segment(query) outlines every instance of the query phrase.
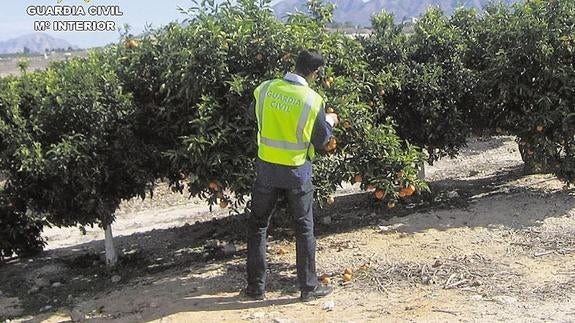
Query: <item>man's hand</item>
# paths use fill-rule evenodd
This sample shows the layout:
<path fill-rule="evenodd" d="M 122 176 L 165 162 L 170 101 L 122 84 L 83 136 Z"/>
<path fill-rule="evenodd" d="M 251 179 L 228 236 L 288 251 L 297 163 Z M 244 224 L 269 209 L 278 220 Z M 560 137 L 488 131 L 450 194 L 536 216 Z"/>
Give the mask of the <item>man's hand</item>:
<path fill-rule="evenodd" d="M 339 121 L 338 117 L 336 113 L 326 113 L 326 121 L 330 123 L 333 127 L 338 126 L 336 125 L 340 122 Z"/>

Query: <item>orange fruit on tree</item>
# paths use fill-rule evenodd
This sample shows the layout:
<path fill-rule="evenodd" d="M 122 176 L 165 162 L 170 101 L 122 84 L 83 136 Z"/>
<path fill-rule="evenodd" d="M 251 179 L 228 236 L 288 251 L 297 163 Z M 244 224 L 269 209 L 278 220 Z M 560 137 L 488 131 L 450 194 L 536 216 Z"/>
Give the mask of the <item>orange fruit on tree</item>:
<path fill-rule="evenodd" d="M 362 176 L 358 174 L 359 175 L 355 175 L 354 179 L 354 183 L 361 183 L 363 181 L 363 177 Z"/>
<path fill-rule="evenodd" d="M 333 83 L 334 82 L 334 78 L 331 76 L 330 75 L 327 79 L 327 80 L 329 83 Z"/>
<path fill-rule="evenodd" d="M 326 110 L 327 113 L 333 113 L 336 111 L 331 107 L 327 107 Z"/>
<path fill-rule="evenodd" d="M 328 285 L 332 282 L 331 281 L 330 277 L 325 277 L 321 279 L 322 284 L 327 285 Z"/>
<path fill-rule="evenodd" d="M 405 189 L 401 189 L 399 192 L 399 197 L 403 197 L 402 198 L 407 196 Z"/>
<path fill-rule="evenodd" d="M 347 129 L 351 128 L 351 123 L 348 121 L 344 121 L 343 126 L 346 130 Z"/>
<path fill-rule="evenodd" d="M 409 185 L 405 188 L 405 191 L 407 196 L 411 196 L 414 192 L 415 194 L 416 189 L 414 185 L 411 184 Z"/>
<path fill-rule="evenodd" d="M 326 201 L 328 205 L 334 204 L 335 202 L 335 197 L 331 196 L 328 196 Z"/>
<path fill-rule="evenodd" d="M 126 49 L 127 48 L 132 49 L 140 47 L 137 41 L 133 39 L 130 39 L 125 42 Z"/>
<path fill-rule="evenodd" d="M 376 192 L 375 190 L 375 195 L 376 199 L 381 200 L 385 197 L 385 191 L 383 190 L 377 190 Z"/>
<path fill-rule="evenodd" d="M 219 204 L 220 208 L 226 208 L 228 206 L 228 202 L 224 200 L 221 200 Z"/>
<path fill-rule="evenodd" d="M 331 151 L 335 149 L 337 146 L 337 140 L 333 136 L 328 142 L 327 147 L 327 151 Z"/>
<path fill-rule="evenodd" d="M 350 274 L 343 274 L 343 280 L 346 282 L 348 282 L 352 280 L 352 275 Z"/>
<path fill-rule="evenodd" d="M 216 181 L 212 181 L 208 184 L 208 188 L 213 191 L 219 191 L 220 187 L 220 186 Z"/>

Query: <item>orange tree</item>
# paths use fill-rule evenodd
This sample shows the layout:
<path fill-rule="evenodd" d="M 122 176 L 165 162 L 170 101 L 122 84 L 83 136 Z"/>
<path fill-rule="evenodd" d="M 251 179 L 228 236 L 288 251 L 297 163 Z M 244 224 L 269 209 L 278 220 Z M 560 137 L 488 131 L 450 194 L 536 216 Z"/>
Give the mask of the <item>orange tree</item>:
<path fill-rule="evenodd" d="M 316 193 L 322 202 L 343 182 L 359 183 L 364 190 L 373 191 L 376 199 L 389 201 L 391 207 L 399 197 L 407 197 L 413 194 L 415 190 L 427 189 L 427 185 L 416 177 L 418 166 L 424 157 L 420 149 L 399 138 L 394 128 L 392 119 L 379 120 L 370 105 L 370 98 L 374 76 L 365 58 L 365 49 L 358 40 L 340 33 L 327 33 L 323 31 L 325 24 L 331 21 L 331 8 L 312 1 L 308 4 L 312 15 L 307 17 L 308 25 L 316 25 L 317 33 L 322 36 L 319 47 L 326 57 L 328 68 L 318 90 L 326 99 L 326 109 L 332 109 L 338 113 L 341 123 L 334 131 L 337 147 L 335 153 L 326 156 L 314 165 L 315 175 L 314 182 L 318 188 Z M 300 15 L 292 17 L 287 23 L 292 23 L 297 18 L 306 20 Z"/>
<path fill-rule="evenodd" d="M 12 77 L 0 78 L 0 260 L 10 257 L 14 254 L 22 255 L 33 254 L 42 249 L 45 243 L 41 235 L 45 222 L 42 216 L 29 211 L 26 201 L 21 195 L 10 179 L 10 169 L 15 163 L 13 154 L 19 149 L 23 139 L 26 138 L 26 131 L 17 126 L 23 122 L 22 116 L 14 111 L 20 102 L 16 78 Z"/>
<path fill-rule="evenodd" d="M 374 16 L 372 20 L 374 31 L 372 35 L 363 40 L 366 48 L 366 56 L 375 76 L 372 89 L 371 101 L 379 122 L 383 122 L 391 115 L 396 122 L 398 135 L 427 150 L 430 163 L 445 155 L 454 156 L 465 143 L 470 132 L 470 128 L 467 117 L 473 97 L 476 78 L 472 70 L 465 68 L 463 60 L 465 52 L 463 30 L 454 27 L 448 18 L 438 9 L 429 9 L 415 25 L 413 34 L 405 34 L 400 26 L 394 24 L 392 15 L 385 13 Z"/>
<path fill-rule="evenodd" d="M 153 173 L 148 172 L 150 152 L 134 133 L 132 118 L 135 110 L 130 96 L 126 94 L 114 72 L 108 69 L 94 54 L 85 59 L 75 59 L 51 65 L 44 71 L 25 74 L 8 82 L 8 94 L 2 102 L 0 125 L 0 135 L 2 139 L 1 166 L 7 177 L 5 185 L 8 191 L 15 193 L 31 212 L 45 216 L 48 222 L 58 226 L 89 225 L 98 224 L 106 228 L 114 219 L 114 214 L 121 200 L 139 196 L 143 197 L 155 178 Z"/>
<path fill-rule="evenodd" d="M 484 58 L 488 49 L 485 45 L 486 31 L 483 27 L 483 19 L 474 8 L 462 8 L 457 8 L 449 20 L 451 28 L 457 31 L 459 35 L 459 45 L 461 62 L 468 75 L 467 91 L 462 100 L 459 107 L 464 113 L 464 118 L 466 123 L 472 130 L 475 134 L 491 134 L 499 130 L 499 135 L 502 131 L 493 125 L 493 120 L 494 116 L 489 114 L 484 105 L 487 99 L 481 87 L 481 73 L 488 68 L 487 62 Z"/>
<path fill-rule="evenodd" d="M 575 106 L 574 102 L 575 80 L 574 60 L 575 42 L 575 4 L 571 1 L 548 1 L 534 0 L 508 7 L 497 5 L 489 6 L 482 22 L 483 46 L 487 49 L 484 56 L 486 68 L 481 71 L 481 87 L 486 104 L 485 109 L 494 126 L 516 136 L 527 172 L 552 171 L 569 182 L 573 182 L 575 166 L 573 154 L 575 130 L 574 126 Z"/>
<path fill-rule="evenodd" d="M 0 189 L 0 261 L 13 255 L 17 254 L 21 256 L 32 255 L 42 250 L 45 244 L 45 240 L 40 236 L 45 223 L 43 218 L 29 212 L 23 200 L 17 197 L 16 193 L 8 189 Z"/>
<path fill-rule="evenodd" d="M 282 75 L 293 68 L 295 57 L 301 49 L 310 47 L 321 48 L 329 65 L 326 78 L 315 88 L 327 98 L 327 107 L 337 110 L 343 120 L 342 127 L 335 129 L 335 150 L 319 159 L 314 166 L 318 200 L 323 201 L 344 181 L 360 181 L 365 189 L 373 187 L 377 199 L 387 199 L 392 206 L 398 197 L 407 197 L 426 185 L 416 179 L 416 165 L 423 159 L 420 150 L 398 138 L 390 120 L 378 120 L 365 100 L 372 75 L 362 57 L 362 46 L 345 35 L 326 33 L 324 27 L 330 18 L 332 8 L 310 1 L 310 14 L 296 14 L 285 24 L 275 19 L 267 3 L 256 5 L 253 1 L 245 0 L 235 5 L 224 4 L 216 8 L 201 9 L 185 24 L 174 23 L 136 38 L 127 34 L 125 41 L 88 57 L 54 64 L 44 71 L 24 74 L 1 85 L 9 91 L 1 96 L 0 143 L 2 158 L 0 170 L 7 175 L 5 202 L 15 198 L 26 205 L 26 209 L 16 208 L 22 218 L 26 210 L 45 216 L 49 223 L 63 226 L 99 224 L 108 229 L 121 200 L 144 195 L 157 179 L 167 176 L 175 190 L 183 191 L 186 184 L 189 193 L 225 207 L 232 201 L 234 208 L 244 204 L 254 178 L 253 162 L 256 155 L 255 122 L 246 116 L 254 88 L 264 80 Z"/>
<path fill-rule="evenodd" d="M 10 166 L 12 159 L 9 153 L 14 151 L 19 143 L 11 140 L 7 133 L 12 124 L 20 122 L 17 116 L 13 116 L 9 111 L 10 107 L 15 106 L 18 99 L 17 95 L 13 86 L 14 79 L 10 77 L 0 79 L 0 200 L 0 260 L 11 257 L 14 253 L 21 255 L 33 254 L 42 249 L 45 243 L 41 236 L 41 232 L 45 223 L 44 219 L 40 216 L 28 211 L 26 201 L 20 197 L 15 187 L 11 187 L 8 178 L 9 175 L 7 171 Z M 24 134 L 14 134 L 21 137 Z"/>
<path fill-rule="evenodd" d="M 314 167 L 318 201 L 325 201 L 336 187 L 361 175 L 364 185 L 386 190 L 390 198 L 396 198 L 403 187 L 414 184 L 418 187 L 425 187 L 412 176 L 417 168 L 413 165 L 423 156 L 416 148 L 400 141 L 389 123 L 377 123 L 365 99 L 372 73 L 363 59 L 363 49 L 357 41 L 345 35 L 325 32 L 325 25 L 330 21 L 333 8 L 314 1 L 309 2 L 309 12 L 291 15 L 286 23 L 279 22 L 273 15 L 268 2 L 257 4 L 253 1 L 245 0 L 234 4 L 225 3 L 218 6 L 191 10 L 191 16 L 186 24 L 174 24 L 150 32 L 135 39 L 130 35 L 126 35 L 125 46 L 112 47 L 104 54 L 115 67 L 138 106 L 139 123 L 146 140 L 158 149 L 163 164 L 170 165 L 163 169 L 176 190 L 184 191 L 186 185 L 190 195 L 205 198 L 212 204 L 239 206 L 245 202 L 254 178 L 253 164 L 257 149 L 255 139 L 256 123 L 248 117 L 248 108 L 253 99 L 252 90 L 263 80 L 278 77 L 293 69 L 297 54 L 301 49 L 311 47 L 320 49 L 326 58 L 328 67 L 321 83 L 313 86 L 327 99 L 327 108 L 333 108 L 341 115 L 343 126 L 336 129 L 335 136 L 338 143 L 335 151 L 325 156 L 320 156 Z M 387 174 L 395 174 L 404 169 L 406 180 L 389 179 Z"/>

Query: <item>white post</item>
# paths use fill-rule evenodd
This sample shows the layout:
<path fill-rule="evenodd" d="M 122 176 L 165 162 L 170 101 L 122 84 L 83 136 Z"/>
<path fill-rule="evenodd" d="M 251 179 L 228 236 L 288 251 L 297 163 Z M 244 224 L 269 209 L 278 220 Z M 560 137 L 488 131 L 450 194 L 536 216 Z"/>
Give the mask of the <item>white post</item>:
<path fill-rule="evenodd" d="M 105 228 L 105 247 L 106 263 L 108 267 L 112 267 L 116 265 L 118 258 L 115 248 L 114 244 L 111 224 L 108 224 Z"/>

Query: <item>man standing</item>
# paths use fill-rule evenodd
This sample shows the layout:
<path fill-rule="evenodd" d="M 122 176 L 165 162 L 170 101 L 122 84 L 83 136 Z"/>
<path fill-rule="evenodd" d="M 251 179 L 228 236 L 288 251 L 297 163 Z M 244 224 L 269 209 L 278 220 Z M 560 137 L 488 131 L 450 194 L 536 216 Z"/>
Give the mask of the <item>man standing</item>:
<path fill-rule="evenodd" d="M 325 113 L 323 98 L 309 87 L 309 83 L 315 82 L 324 65 L 323 57 L 316 50 L 303 50 L 298 56 L 294 73 L 287 73 L 284 78 L 265 81 L 255 89 L 255 113 L 258 124 L 258 157 L 256 163 L 256 179 L 252 193 L 251 212 L 248 221 L 247 287 L 244 291 L 245 295 L 253 299 L 264 299 L 267 264 L 266 257 L 267 231 L 271 215 L 277 200 L 282 195 L 288 200 L 289 213 L 293 217 L 296 235 L 296 259 L 297 273 L 302 302 L 331 294 L 333 287 L 319 284 L 316 272 L 315 256 L 316 242 L 314 234 L 313 207 L 312 161 L 316 150 L 324 151 L 332 133 L 332 129 L 339 121 L 335 113 Z"/>

